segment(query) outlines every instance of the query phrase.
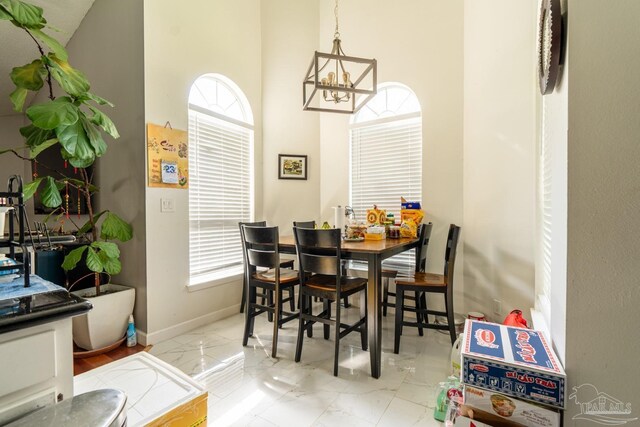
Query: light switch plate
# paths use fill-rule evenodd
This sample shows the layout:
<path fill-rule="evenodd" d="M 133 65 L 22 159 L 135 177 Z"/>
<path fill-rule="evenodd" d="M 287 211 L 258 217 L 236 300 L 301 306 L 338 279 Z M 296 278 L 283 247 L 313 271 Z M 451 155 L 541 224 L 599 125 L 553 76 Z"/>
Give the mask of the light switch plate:
<path fill-rule="evenodd" d="M 175 204 L 174 199 L 170 198 L 162 198 L 161 201 L 161 212 L 164 213 L 171 213 L 175 212 Z"/>

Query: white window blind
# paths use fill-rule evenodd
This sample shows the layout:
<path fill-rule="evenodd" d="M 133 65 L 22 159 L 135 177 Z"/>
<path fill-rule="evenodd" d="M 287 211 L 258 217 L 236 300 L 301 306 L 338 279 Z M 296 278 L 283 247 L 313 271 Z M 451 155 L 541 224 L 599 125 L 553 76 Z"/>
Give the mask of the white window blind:
<path fill-rule="evenodd" d="M 413 201 L 420 201 L 422 197 L 422 121 L 419 112 L 406 113 L 397 115 L 389 114 L 389 106 L 383 102 L 373 102 L 373 108 L 377 107 L 386 114 L 372 115 L 372 107 L 366 113 L 368 119 L 373 116 L 384 117 L 353 124 L 350 131 L 350 203 L 358 220 L 366 220 L 366 211 L 376 205 L 399 218 L 400 212 L 400 197 Z M 413 266 L 415 258 L 413 251 L 409 251 L 392 258 L 385 262 L 387 266 L 402 268 Z M 395 99 L 387 92 L 399 88 L 391 87 L 379 91 L 375 98 L 382 96 L 386 99 Z M 413 105 L 417 105 L 417 100 L 407 99 Z"/>
<path fill-rule="evenodd" d="M 241 273 L 243 259 L 238 226 L 238 222 L 250 221 L 252 216 L 251 165 L 251 143 L 253 131 L 248 128 L 190 108 L 189 113 L 189 171 L 190 175 L 189 202 L 190 243 L 189 248 L 190 275 L 191 283 L 200 283 Z"/>

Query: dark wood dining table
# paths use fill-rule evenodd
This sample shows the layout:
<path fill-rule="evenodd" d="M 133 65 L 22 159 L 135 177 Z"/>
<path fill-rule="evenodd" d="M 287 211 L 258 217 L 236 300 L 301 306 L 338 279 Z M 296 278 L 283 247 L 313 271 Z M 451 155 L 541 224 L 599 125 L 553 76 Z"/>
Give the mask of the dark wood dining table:
<path fill-rule="evenodd" d="M 341 252 L 345 259 L 366 261 L 368 265 L 367 304 L 368 338 L 371 366 L 371 376 L 378 379 L 381 374 L 382 342 L 382 312 L 381 308 L 382 286 L 382 261 L 392 256 L 417 247 L 419 239 L 413 238 L 402 238 L 398 239 L 368 240 L 358 242 L 348 241 L 342 241 Z M 292 234 L 279 237 L 279 249 L 281 253 L 295 254 L 295 242 Z"/>

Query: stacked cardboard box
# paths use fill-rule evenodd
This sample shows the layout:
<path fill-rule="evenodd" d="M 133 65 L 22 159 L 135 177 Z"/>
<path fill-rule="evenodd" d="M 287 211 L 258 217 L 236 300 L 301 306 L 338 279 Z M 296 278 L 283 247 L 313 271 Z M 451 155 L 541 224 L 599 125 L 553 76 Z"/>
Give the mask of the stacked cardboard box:
<path fill-rule="evenodd" d="M 466 320 L 464 340 L 461 353 L 462 381 L 465 385 L 463 413 L 477 420 L 496 426 L 532 426 L 549 427 L 560 426 L 561 420 L 560 410 L 564 408 L 565 390 L 565 373 L 556 356 L 543 335 L 537 331 L 485 322 Z"/>

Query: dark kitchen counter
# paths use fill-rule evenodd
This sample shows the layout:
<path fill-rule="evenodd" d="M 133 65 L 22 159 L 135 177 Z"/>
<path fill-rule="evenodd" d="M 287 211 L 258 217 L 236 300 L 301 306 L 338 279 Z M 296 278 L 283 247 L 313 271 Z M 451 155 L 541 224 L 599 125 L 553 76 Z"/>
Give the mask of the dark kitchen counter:
<path fill-rule="evenodd" d="M 24 278 L 17 276 L 11 278 L 0 276 L 0 333 L 8 332 L 83 314 L 92 309 L 91 303 L 84 299 L 69 293 L 66 289 L 45 280 L 35 275 L 30 275 L 31 286 L 24 289 Z"/>

